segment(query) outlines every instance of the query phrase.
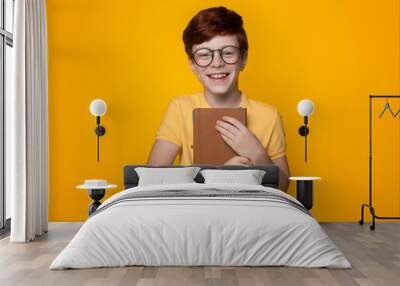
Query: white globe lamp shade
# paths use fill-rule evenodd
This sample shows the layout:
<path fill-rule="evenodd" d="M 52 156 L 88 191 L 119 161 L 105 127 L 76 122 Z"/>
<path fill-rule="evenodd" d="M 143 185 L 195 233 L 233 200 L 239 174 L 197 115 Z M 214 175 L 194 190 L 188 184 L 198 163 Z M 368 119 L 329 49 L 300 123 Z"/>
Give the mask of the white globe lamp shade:
<path fill-rule="evenodd" d="M 90 105 L 90 112 L 95 116 L 102 116 L 106 113 L 107 107 L 106 102 L 100 99 L 96 99 L 92 101 Z"/>
<path fill-rule="evenodd" d="M 307 99 L 302 99 L 298 104 L 298 113 L 302 116 L 310 116 L 314 111 L 314 104 L 311 100 Z"/>

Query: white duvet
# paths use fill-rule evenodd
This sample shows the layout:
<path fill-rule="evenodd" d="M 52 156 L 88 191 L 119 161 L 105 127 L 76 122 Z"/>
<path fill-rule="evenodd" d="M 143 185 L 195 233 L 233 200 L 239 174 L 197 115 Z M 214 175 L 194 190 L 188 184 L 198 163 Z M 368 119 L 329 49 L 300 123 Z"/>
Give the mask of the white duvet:
<path fill-rule="evenodd" d="M 136 265 L 157 266 L 278 266 L 351 268 L 351 265 L 314 218 L 290 205 L 253 198 L 187 198 L 157 198 L 134 201 L 125 201 L 111 205 L 88 219 L 71 241 L 50 265 L 51 269 L 105 267 Z M 254 185 L 224 184 L 192 184 L 144 186 L 130 188 L 111 197 L 102 204 L 99 209 L 113 201 L 132 192 L 175 190 L 203 190 L 209 188 L 220 190 L 263 190 L 287 197 L 298 203 L 294 198 L 276 189 Z"/>

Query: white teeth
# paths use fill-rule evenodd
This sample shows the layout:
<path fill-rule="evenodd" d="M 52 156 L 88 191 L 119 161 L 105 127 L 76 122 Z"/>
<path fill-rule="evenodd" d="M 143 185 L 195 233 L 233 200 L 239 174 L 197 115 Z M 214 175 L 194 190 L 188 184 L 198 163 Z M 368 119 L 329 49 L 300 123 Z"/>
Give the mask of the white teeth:
<path fill-rule="evenodd" d="M 228 77 L 228 73 L 222 73 L 218 74 L 210 74 L 209 77 L 217 79 L 226 77 L 227 75 Z"/>

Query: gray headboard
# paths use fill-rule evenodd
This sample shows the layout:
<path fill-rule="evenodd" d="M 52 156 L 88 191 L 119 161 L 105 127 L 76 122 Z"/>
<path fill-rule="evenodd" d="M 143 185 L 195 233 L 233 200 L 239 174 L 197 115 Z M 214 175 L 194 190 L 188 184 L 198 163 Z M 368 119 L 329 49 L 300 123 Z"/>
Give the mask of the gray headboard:
<path fill-rule="evenodd" d="M 278 188 L 279 184 L 279 168 L 274 165 L 260 165 L 256 166 L 248 167 L 237 165 L 234 166 L 230 165 L 215 166 L 199 165 L 191 165 L 196 166 L 202 169 L 223 169 L 238 170 L 242 169 L 246 170 L 251 169 L 265 170 L 267 172 L 264 176 L 262 181 L 262 185 L 267 187 Z M 126 165 L 124 168 L 124 189 L 134 187 L 138 185 L 139 177 L 134 169 L 137 167 L 144 167 L 171 168 L 175 168 L 186 167 L 188 166 L 172 165 L 155 166 L 145 165 Z M 200 173 L 198 173 L 194 180 L 199 183 L 204 183 L 204 179 Z"/>

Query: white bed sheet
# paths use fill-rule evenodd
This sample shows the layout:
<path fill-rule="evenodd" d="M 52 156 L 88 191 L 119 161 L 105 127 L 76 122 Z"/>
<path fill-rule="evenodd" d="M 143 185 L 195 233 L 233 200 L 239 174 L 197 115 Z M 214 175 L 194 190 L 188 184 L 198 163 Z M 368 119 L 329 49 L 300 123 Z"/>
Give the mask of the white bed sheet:
<path fill-rule="evenodd" d="M 168 198 L 121 202 L 103 210 L 86 221 L 71 241 L 50 265 L 50 269 L 106 267 L 136 265 L 155 266 L 277 266 L 351 268 L 349 262 L 313 217 L 289 205 L 259 199 L 231 198 Z M 262 186 L 231 184 L 205 184 L 191 183 L 185 184 L 142 186 L 128 189 L 111 197 L 102 204 L 99 209 L 122 196 L 134 192 L 172 190 L 203 190 L 208 188 L 222 190 L 260 190 L 272 192 L 286 197 L 297 203 L 293 197 L 279 190 Z"/>

